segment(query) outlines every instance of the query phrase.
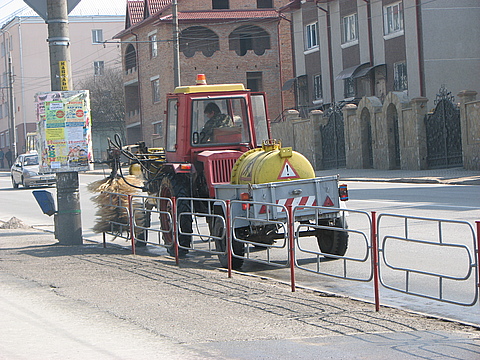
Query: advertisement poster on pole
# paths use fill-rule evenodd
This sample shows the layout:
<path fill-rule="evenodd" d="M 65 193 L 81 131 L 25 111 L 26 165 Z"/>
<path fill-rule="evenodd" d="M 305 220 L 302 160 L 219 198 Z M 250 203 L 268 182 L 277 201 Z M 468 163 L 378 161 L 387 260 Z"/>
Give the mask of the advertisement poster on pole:
<path fill-rule="evenodd" d="M 35 95 L 36 114 L 37 118 L 38 148 L 41 170 L 45 172 L 65 172 L 93 170 L 93 152 L 91 138 L 91 125 L 89 91 L 85 90 L 71 91 L 40 92 Z"/>

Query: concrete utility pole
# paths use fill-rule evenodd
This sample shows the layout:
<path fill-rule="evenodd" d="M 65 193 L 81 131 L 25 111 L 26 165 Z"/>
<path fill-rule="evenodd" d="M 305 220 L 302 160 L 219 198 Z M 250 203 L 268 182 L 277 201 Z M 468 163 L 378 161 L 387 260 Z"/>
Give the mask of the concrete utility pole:
<path fill-rule="evenodd" d="M 63 91 L 72 89 L 71 66 L 68 20 L 67 0 L 47 0 L 47 13 L 48 37 L 50 60 L 51 86 L 51 91 Z M 55 217 L 55 234 L 56 238 L 61 244 L 68 245 L 78 245 L 83 243 L 81 221 L 81 211 L 79 197 L 79 187 L 78 172 L 59 172 L 56 174 L 57 182 L 57 201 L 58 211 Z"/>
<path fill-rule="evenodd" d="M 174 87 L 180 86 L 180 70 L 179 47 L 179 34 L 178 13 L 177 0 L 173 0 L 172 6 L 173 26 L 173 35 L 174 69 Z"/>

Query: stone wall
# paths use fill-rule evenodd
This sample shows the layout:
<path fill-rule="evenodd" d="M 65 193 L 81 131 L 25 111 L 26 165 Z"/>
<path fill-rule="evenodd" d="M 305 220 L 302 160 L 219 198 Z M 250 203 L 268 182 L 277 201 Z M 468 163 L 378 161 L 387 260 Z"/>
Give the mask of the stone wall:
<path fill-rule="evenodd" d="M 461 115 L 462 137 L 463 163 L 465 169 L 474 170 L 480 170 L 480 100 L 476 100 L 477 91 L 462 91 L 457 95 L 460 100 L 460 111 Z"/>
<path fill-rule="evenodd" d="M 366 97 L 361 100 L 358 105 L 348 104 L 343 108 L 346 160 L 346 168 L 354 168 L 397 169 L 420 170 L 427 168 L 427 149 L 425 119 L 428 112 L 427 106 L 428 98 L 419 98 L 409 99 L 403 92 L 391 92 L 386 97 L 383 103 L 376 97 Z M 322 148 L 321 129 L 327 120 L 323 115 L 323 111 L 316 110 L 310 114 L 308 119 L 301 119 L 296 110 L 290 110 L 287 114 L 285 121 L 272 124 L 272 134 L 274 138 L 281 139 L 283 146 L 292 146 L 294 150 L 303 154 L 309 159 L 316 170 L 322 170 Z M 473 91 L 462 91 L 458 96 L 460 100 L 460 109 L 462 133 L 463 161 L 465 169 L 480 170 L 480 101 L 476 100 L 477 93 Z"/>

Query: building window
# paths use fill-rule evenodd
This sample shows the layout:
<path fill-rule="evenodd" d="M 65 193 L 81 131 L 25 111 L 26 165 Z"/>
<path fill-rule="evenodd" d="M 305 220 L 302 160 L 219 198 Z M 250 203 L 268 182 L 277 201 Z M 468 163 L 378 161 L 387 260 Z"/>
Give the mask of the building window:
<path fill-rule="evenodd" d="M 263 91 L 263 89 L 262 72 L 247 72 L 247 88 L 254 92 L 258 92 Z"/>
<path fill-rule="evenodd" d="M 212 9 L 229 9 L 229 0 L 212 0 Z"/>
<path fill-rule="evenodd" d="M 157 57 L 158 53 L 158 46 L 157 39 L 157 35 L 155 34 L 156 35 L 151 35 L 149 38 L 150 50 L 150 54 L 151 58 L 153 58 Z"/>
<path fill-rule="evenodd" d="M 405 62 L 394 63 L 394 90 L 397 91 L 403 91 L 408 89 L 407 69 L 406 64 Z"/>
<path fill-rule="evenodd" d="M 92 32 L 92 43 L 94 44 L 103 43 L 103 30 L 101 29 L 93 29 Z"/>
<path fill-rule="evenodd" d="M 0 104 L 0 119 L 4 118 L 3 117 L 3 104 Z"/>
<path fill-rule="evenodd" d="M 159 79 L 156 79 L 151 81 L 152 95 L 152 99 L 153 103 L 159 102 L 160 100 L 160 83 Z"/>
<path fill-rule="evenodd" d="M 127 72 L 134 71 L 136 70 L 136 52 L 134 46 L 131 44 L 129 44 L 126 49 L 125 58 L 125 68 Z"/>
<path fill-rule="evenodd" d="M 344 79 L 344 98 L 348 98 L 356 96 L 355 95 L 355 80 L 351 77 L 349 78 Z"/>
<path fill-rule="evenodd" d="M 353 42 L 357 40 L 358 40 L 358 22 L 357 13 L 347 16 L 342 19 L 343 24 L 342 29 L 342 43 L 346 43 Z"/>
<path fill-rule="evenodd" d="M 219 38 L 217 34 L 211 30 L 205 27 L 201 26 L 191 26 L 181 32 L 180 37 L 180 51 L 187 57 L 193 57 L 196 52 L 202 52 L 204 56 L 211 57 L 214 53 L 220 49 L 219 42 Z"/>
<path fill-rule="evenodd" d="M 4 57 L 5 57 L 6 53 L 5 44 L 3 41 L 0 45 L 1 52 L 1 56 Z"/>
<path fill-rule="evenodd" d="M 385 35 L 386 35 L 403 31 L 403 2 L 397 2 L 399 3 L 392 4 L 384 7 L 384 19 Z"/>
<path fill-rule="evenodd" d="M 318 22 L 316 22 L 306 26 L 305 30 L 306 42 L 306 50 L 312 49 L 316 47 L 318 47 Z"/>
<path fill-rule="evenodd" d="M 104 74 L 104 61 L 95 61 L 94 64 L 94 75 L 97 76 L 103 76 Z"/>
<path fill-rule="evenodd" d="M 255 54 L 260 56 L 264 54 L 266 50 L 271 48 L 270 39 L 270 34 L 266 32 L 263 28 L 253 25 L 244 25 L 239 27 L 230 33 L 229 38 L 229 50 L 235 50 L 238 56 L 242 56 L 246 55 L 248 50 L 253 50 Z"/>
<path fill-rule="evenodd" d="M 322 87 L 322 80 L 321 75 L 315 75 L 313 79 L 313 83 L 314 89 L 313 87 L 314 95 L 314 100 L 320 100 L 323 98 Z"/>
<path fill-rule="evenodd" d="M 154 123 L 153 122 L 154 130 L 154 134 L 161 136 L 163 136 L 163 121 L 159 121 Z"/>
<path fill-rule="evenodd" d="M 257 0 L 257 8 L 273 8 L 273 0 Z"/>

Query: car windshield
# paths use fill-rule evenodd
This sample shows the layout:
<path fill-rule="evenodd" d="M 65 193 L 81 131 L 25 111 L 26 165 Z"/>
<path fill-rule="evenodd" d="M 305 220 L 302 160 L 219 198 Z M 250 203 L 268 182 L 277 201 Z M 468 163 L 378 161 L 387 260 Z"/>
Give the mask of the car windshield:
<path fill-rule="evenodd" d="M 24 159 L 24 165 L 26 166 L 33 165 L 37 165 L 39 164 L 38 160 L 38 156 L 34 155 L 30 156 L 26 156 Z"/>

